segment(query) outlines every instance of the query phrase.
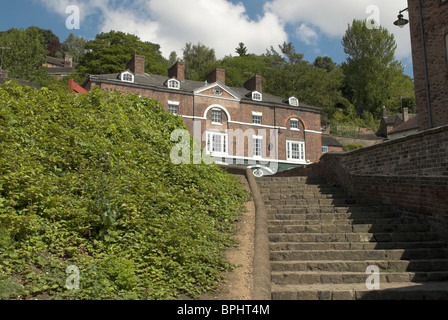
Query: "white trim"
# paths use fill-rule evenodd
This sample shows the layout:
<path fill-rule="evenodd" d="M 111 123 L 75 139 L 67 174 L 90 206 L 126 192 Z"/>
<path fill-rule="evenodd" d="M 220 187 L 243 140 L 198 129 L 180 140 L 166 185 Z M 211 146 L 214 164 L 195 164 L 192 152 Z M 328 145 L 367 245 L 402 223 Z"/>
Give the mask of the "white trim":
<path fill-rule="evenodd" d="M 262 118 L 263 114 L 262 112 L 252 112 L 252 115 L 255 116 L 261 116 Z"/>
<path fill-rule="evenodd" d="M 288 140 L 286 142 L 286 156 L 288 161 L 298 162 L 302 161 L 306 162 L 306 145 L 304 141 L 300 141 Z M 300 149 L 298 154 L 302 154 L 303 152 L 303 159 L 294 159 L 289 157 L 288 154 L 291 154 L 292 156 L 292 144 L 298 144 Z"/>
<path fill-rule="evenodd" d="M 257 91 L 253 91 L 251 97 L 253 101 L 255 101 L 262 102 L 263 100 L 263 94 Z M 256 95 L 259 95 L 260 98 L 258 99 L 255 98 Z"/>
<path fill-rule="evenodd" d="M 227 100 L 234 101 L 241 101 L 241 97 L 227 87 L 225 87 L 216 81 L 215 83 L 209 84 L 205 86 L 194 91 L 194 95 L 196 96 L 209 97 L 213 97 L 217 99 Z M 206 91 L 213 88 L 217 86 L 232 96 L 233 98 L 224 97 L 215 95 L 216 94 L 203 94 L 202 92 Z"/>
<path fill-rule="evenodd" d="M 222 158 L 240 160 L 258 161 L 261 162 L 272 162 L 288 164 L 308 165 L 313 164 L 312 162 L 300 161 L 292 161 L 275 159 L 263 158 L 244 157 L 238 156 L 232 156 L 228 155 L 226 156 L 215 156 L 218 158 Z"/>
<path fill-rule="evenodd" d="M 180 105 L 180 102 L 176 101 L 172 101 L 168 100 L 168 104 L 171 105 Z"/>
<path fill-rule="evenodd" d="M 174 78 L 170 78 L 172 79 L 168 79 L 166 83 L 167 88 L 175 90 L 180 90 L 180 81 Z M 172 82 L 176 82 L 177 83 L 177 87 L 174 87 L 170 86 L 171 81 Z"/>
<path fill-rule="evenodd" d="M 307 130 L 304 131 L 308 133 L 323 134 L 321 131 Z"/>

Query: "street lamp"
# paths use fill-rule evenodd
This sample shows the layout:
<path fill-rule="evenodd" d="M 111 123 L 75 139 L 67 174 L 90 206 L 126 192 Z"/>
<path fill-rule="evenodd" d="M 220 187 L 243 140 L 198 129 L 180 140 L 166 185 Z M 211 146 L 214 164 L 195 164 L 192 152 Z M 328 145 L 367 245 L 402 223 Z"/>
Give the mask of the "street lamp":
<path fill-rule="evenodd" d="M 409 20 L 405 19 L 402 13 L 408 10 L 408 8 L 407 8 L 400 11 L 399 10 L 398 20 L 394 22 L 394 25 L 399 26 L 401 29 L 409 23 Z"/>

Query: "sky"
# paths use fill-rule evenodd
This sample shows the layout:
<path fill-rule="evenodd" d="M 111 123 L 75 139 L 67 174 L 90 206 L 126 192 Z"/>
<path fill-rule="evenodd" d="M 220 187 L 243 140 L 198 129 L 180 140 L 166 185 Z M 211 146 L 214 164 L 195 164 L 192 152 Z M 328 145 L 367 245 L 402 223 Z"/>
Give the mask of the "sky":
<path fill-rule="evenodd" d="M 218 59 L 228 55 L 236 56 L 235 49 L 241 41 L 246 45 L 249 53 L 262 54 L 272 47 L 278 51 L 278 46 L 285 42 L 292 42 L 298 53 L 302 53 L 307 61 L 313 62 L 317 56 L 328 56 L 338 63 L 344 62 L 346 58 L 341 41 L 348 26 L 354 19 L 374 19 L 375 23 L 388 29 L 395 37 L 398 45 L 396 55 L 397 59 L 403 62 L 405 73 L 413 77 L 409 25 L 401 29 L 393 25 L 399 11 L 407 7 L 407 0 L 205 0 L 16 0 L 3 2 L 0 9 L 0 31 L 16 28 L 27 28 L 34 25 L 44 29 L 51 29 L 63 42 L 71 32 L 88 40 L 94 39 L 96 34 L 113 30 L 120 31 L 137 35 L 144 41 L 160 44 L 162 53 L 167 59 L 173 50 L 180 58 L 186 43 L 201 43 L 215 50 Z"/>

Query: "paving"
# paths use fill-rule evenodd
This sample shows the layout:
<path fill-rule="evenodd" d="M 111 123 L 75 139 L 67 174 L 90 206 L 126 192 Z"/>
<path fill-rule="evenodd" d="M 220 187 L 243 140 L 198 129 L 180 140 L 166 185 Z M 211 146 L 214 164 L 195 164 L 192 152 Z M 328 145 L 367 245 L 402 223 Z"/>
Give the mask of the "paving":
<path fill-rule="evenodd" d="M 327 184 L 324 180 L 301 177 L 275 178 L 268 177 L 257 180 L 268 212 L 272 291 L 272 299 L 277 300 L 433 300 L 448 299 L 448 253 L 447 246 L 424 222 L 407 220 L 393 207 L 350 196 L 336 185 Z"/>

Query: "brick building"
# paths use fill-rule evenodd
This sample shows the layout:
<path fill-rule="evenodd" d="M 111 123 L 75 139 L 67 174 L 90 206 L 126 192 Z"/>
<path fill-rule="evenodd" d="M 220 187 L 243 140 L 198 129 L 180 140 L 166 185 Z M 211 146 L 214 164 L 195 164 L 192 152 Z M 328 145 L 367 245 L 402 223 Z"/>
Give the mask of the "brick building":
<path fill-rule="evenodd" d="M 127 65 L 127 69 L 120 73 L 89 76 L 83 86 L 87 91 L 97 86 L 103 89 L 117 90 L 155 99 L 159 101 L 167 111 L 182 117 L 185 124 L 193 136 L 202 141 L 202 147 L 218 161 L 230 164 L 249 166 L 263 166 L 266 172 L 289 169 L 319 161 L 322 154 L 321 109 L 301 104 L 296 97 L 279 97 L 263 92 L 263 78 L 257 75 L 247 81 L 242 89 L 226 86 L 226 72 L 222 69 L 215 69 L 202 81 L 192 81 L 185 79 L 185 64 L 180 61 L 168 70 L 168 76 L 150 75 L 145 73 L 145 56 L 135 55 Z"/>
<path fill-rule="evenodd" d="M 408 7 L 411 35 L 417 109 L 418 117 L 418 123 L 420 131 L 446 125 L 448 124 L 448 0 L 408 0 Z"/>

